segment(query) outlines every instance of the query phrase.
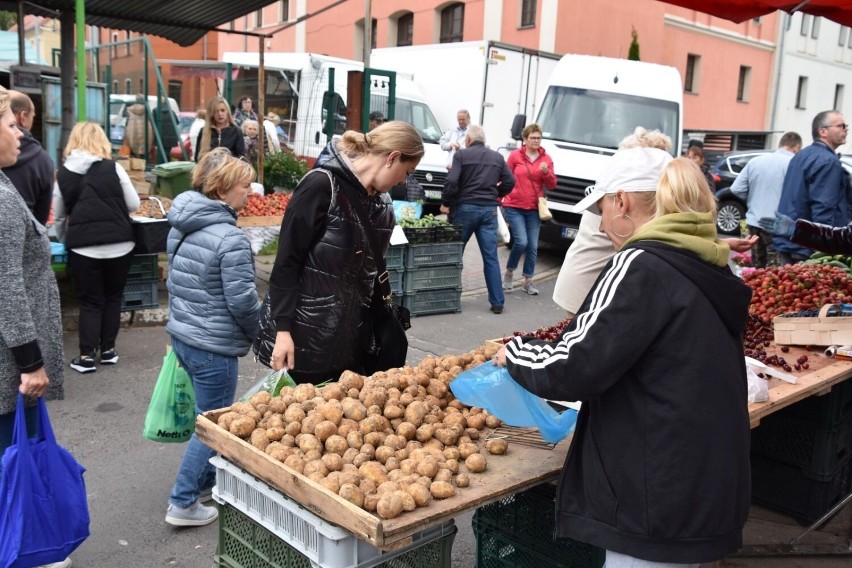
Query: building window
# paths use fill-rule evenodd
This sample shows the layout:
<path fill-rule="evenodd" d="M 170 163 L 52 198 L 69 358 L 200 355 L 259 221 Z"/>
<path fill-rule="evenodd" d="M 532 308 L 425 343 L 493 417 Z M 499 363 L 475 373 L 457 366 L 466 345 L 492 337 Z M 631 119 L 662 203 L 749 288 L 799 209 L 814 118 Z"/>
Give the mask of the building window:
<path fill-rule="evenodd" d="M 259 9 L 255 12 L 255 28 L 259 28 L 263 27 L 263 8 Z"/>
<path fill-rule="evenodd" d="M 536 18 L 537 4 L 536 0 L 521 0 L 521 10 L 520 27 L 534 27 L 536 22 Z"/>
<path fill-rule="evenodd" d="M 749 102 L 750 94 L 751 67 L 747 66 L 740 66 L 738 83 L 737 94 L 737 102 Z"/>
<path fill-rule="evenodd" d="M 131 94 L 132 85 L 131 78 L 130 80 L 129 78 L 125 80 L 125 94 Z"/>
<path fill-rule="evenodd" d="M 800 35 L 807 37 L 809 33 L 810 29 L 812 16 L 808 14 L 802 14 L 802 18 L 800 31 Z"/>
<path fill-rule="evenodd" d="M 444 8 L 441 12 L 440 43 L 446 43 L 459 42 L 463 41 L 464 7 L 464 3 L 456 3 Z"/>
<path fill-rule="evenodd" d="M 814 17 L 813 22 L 811 29 L 811 38 L 818 39 L 819 35 L 821 21 L 822 17 Z"/>
<path fill-rule="evenodd" d="M 182 81 L 178 80 L 170 80 L 168 83 L 168 96 L 180 102 L 182 97 Z"/>
<path fill-rule="evenodd" d="M 144 78 L 139 77 L 139 88 L 137 92 L 140 93 L 145 93 L 144 82 Z"/>
<path fill-rule="evenodd" d="M 834 104 L 833 109 L 839 112 L 842 112 L 843 101 L 844 95 L 844 84 L 836 84 L 835 89 L 834 100 Z"/>
<path fill-rule="evenodd" d="M 111 50 L 111 57 L 115 58 L 118 57 L 118 49 L 117 45 L 112 45 Z M 113 32 L 111 35 L 111 43 L 116 44 L 118 41 L 118 37 L 119 37 L 117 32 Z"/>
<path fill-rule="evenodd" d="M 371 49 L 375 49 L 377 46 L 377 19 L 373 18 L 371 22 Z"/>
<path fill-rule="evenodd" d="M 838 46 L 845 47 L 846 45 L 849 28 L 845 26 L 841 26 L 839 33 Z"/>
<path fill-rule="evenodd" d="M 690 93 L 697 93 L 699 88 L 700 68 L 701 56 L 693 54 L 688 54 L 684 82 L 684 91 Z"/>
<path fill-rule="evenodd" d="M 125 43 L 124 48 L 124 55 L 127 56 L 131 55 L 131 45 L 129 42 L 130 38 L 131 39 L 129 31 L 125 31 L 124 34 L 124 40 L 129 43 Z"/>
<path fill-rule="evenodd" d="M 289 21 L 289 0 L 281 0 L 279 3 L 279 22 L 285 22 Z"/>
<path fill-rule="evenodd" d="M 118 94 L 119 84 L 118 80 L 113 80 L 112 85 L 112 94 Z"/>
<path fill-rule="evenodd" d="M 413 45 L 413 21 L 414 15 L 410 12 L 401 16 L 397 20 L 397 39 L 396 46 L 409 46 Z"/>
<path fill-rule="evenodd" d="M 807 90 L 807 86 L 808 78 L 804 76 L 799 76 L 798 80 L 795 109 L 805 109 L 806 101 Z"/>

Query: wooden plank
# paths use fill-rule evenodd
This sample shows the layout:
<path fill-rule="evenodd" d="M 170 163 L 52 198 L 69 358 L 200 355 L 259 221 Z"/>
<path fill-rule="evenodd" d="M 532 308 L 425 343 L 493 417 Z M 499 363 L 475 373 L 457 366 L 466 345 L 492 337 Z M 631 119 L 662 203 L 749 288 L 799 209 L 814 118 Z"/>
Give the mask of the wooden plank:
<path fill-rule="evenodd" d="M 454 518 L 460 513 L 557 477 L 562 468 L 570 442 L 570 436 L 551 451 L 511 443 L 506 456 L 486 456 L 489 465 L 484 473 L 471 475 L 471 483 L 469 487 L 458 490 L 456 496 L 443 500 L 433 500 L 428 506 L 404 513 L 395 519 L 385 520 L 353 505 L 320 485 L 315 483 L 215 424 L 218 417 L 229 409 L 222 409 L 205 413 L 196 419 L 196 432 L 200 440 L 227 459 L 324 519 L 341 527 L 382 550 L 393 550 L 412 543 L 411 536 L 430 525 Z"/>
<path fill-rule="evenodd" d="M 282 222 L 283 216 L 242 216 L 237 218 L 237 227 L 249 227 L 272 226 L 280 226 Z"/>

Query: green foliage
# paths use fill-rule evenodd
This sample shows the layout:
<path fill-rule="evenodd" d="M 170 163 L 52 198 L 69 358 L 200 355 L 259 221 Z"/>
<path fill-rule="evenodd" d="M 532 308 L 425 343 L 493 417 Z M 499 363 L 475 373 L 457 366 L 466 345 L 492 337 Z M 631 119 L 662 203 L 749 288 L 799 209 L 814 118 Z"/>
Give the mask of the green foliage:
<path fill-rule="evenodd" d="M 638 34 L 634 27 L 631 27 L 631 42 L 629 47 L 628 56 L 628 60 L 636 61 L 640 61 L 640 50 L 638 40 Z"/>
<path fill-rule="evenodd" d="M 258 254 L 259 256 L 270 255 L 276 255 L 277 253 L 279 242 L 279 237 L 275 236 L 273 240 L 266 244 L 260 249 Z"/>
<path fill-rule="evenodd" d="M 264 185 L 265 193 L 269 194 L 273 192 L 275 187 L 282 187 L 286 189 L 293 189 L 309 169 L 307 163 L 291 152 L 286 152 L 282 151 L 274 154 L 266 154 L 264 161 Z"/>
<path fill-rule="evenodd" d="M 10 27 L 17 24 L 17 15 L 15 12 L 5 11 L 0 11 L 0 29 L 5 31 L 10 29 Z"/>

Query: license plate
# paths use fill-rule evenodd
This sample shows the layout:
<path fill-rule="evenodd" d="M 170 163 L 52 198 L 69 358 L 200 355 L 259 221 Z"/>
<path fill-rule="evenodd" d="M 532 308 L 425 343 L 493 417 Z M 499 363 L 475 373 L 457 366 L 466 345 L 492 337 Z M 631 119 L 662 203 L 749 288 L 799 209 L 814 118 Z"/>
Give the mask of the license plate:
<path fill-rule="evenodd" d="M 429 199 L 440 200 L 443 193 L 439 190 L 425 190 L 425 197 Z"/>
<path fill-rule="evenodd" d="M 575 229 L 568 227 L 563 227 L 562 230 L 561 234 L 562 238 L 569 239 L 574 239 L 576 236 L 578 231 Z"/>

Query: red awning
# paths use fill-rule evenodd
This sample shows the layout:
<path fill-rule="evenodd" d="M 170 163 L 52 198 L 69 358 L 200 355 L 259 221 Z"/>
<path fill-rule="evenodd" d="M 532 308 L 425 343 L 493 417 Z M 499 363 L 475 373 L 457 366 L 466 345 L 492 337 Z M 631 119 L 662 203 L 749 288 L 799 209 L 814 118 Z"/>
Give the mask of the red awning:
<path fill-rule="evenodd" d="M 779 10 L 788 12 L 797 11 L 816 16 L 821 16 L 846 26 L 852 26 L 852 0 L 666 0 L 666 3 L 692 9 L 736 22 L 741 22 Z"/>

